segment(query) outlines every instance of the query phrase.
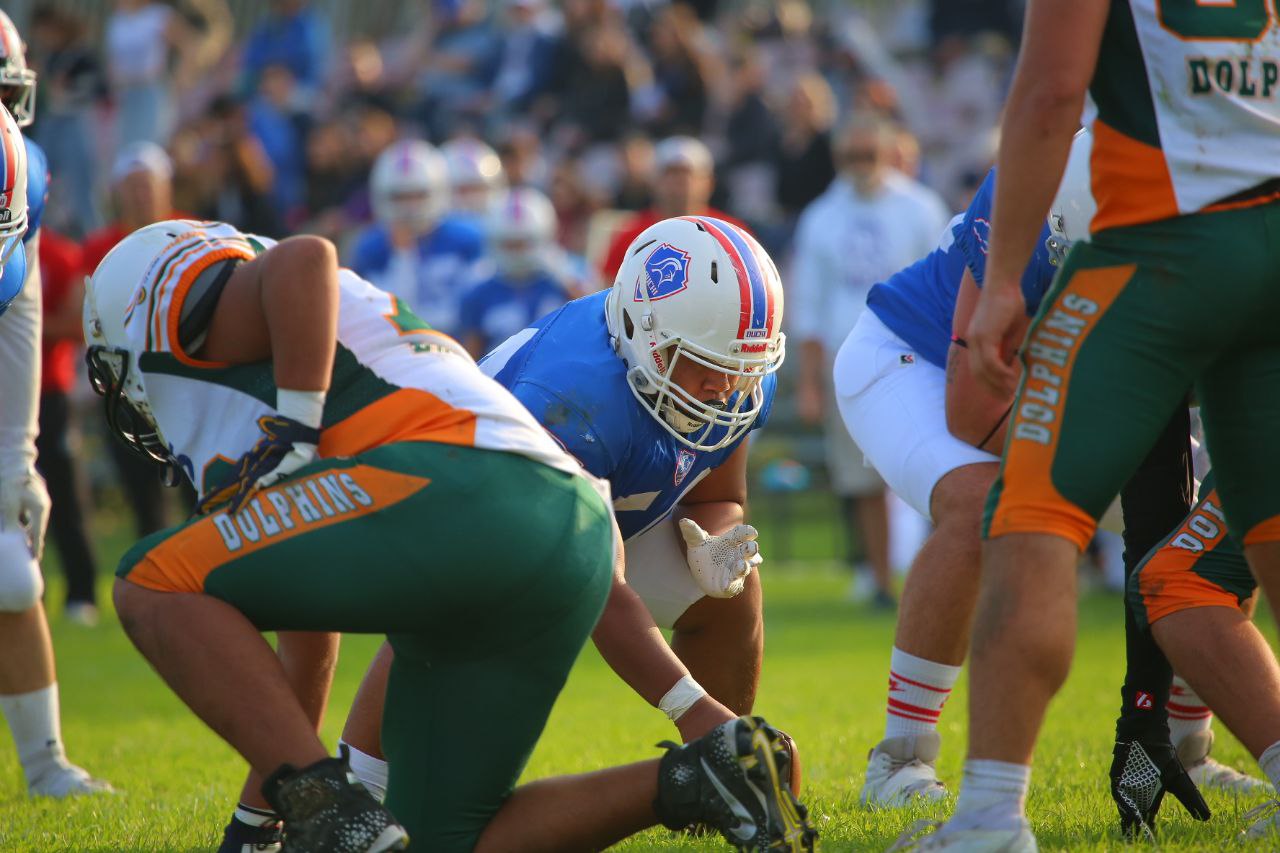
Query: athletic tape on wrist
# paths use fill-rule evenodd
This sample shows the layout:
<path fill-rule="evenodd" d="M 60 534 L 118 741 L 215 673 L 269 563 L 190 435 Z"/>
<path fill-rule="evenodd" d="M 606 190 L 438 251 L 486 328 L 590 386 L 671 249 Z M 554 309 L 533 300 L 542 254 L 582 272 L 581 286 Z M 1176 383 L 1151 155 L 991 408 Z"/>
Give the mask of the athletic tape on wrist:
<path fill-rule="evenodd" d="M 678 721 L 690 708 L 708 694 L 692 677 L 685 675 L 662 697 L 657 706 L 674 722 Z"/>
<path fill-rule="evenodd" d="M 278 388 L 276 407 L 281 415 L 304 424 L 310 427 L 319 428 L 322 423 L 324 405 L 326 397 L 326 391 L 306 391 Z"/>

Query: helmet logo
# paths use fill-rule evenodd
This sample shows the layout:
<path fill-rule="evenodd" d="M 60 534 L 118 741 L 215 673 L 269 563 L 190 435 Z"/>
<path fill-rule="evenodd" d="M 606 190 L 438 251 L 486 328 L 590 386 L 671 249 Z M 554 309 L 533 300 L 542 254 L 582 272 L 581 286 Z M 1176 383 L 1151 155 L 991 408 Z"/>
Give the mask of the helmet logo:
<path fill-rule="evenodd" d="M 686 449 L 679 449 L 676 462 L 676 466 L 674 474 L 674 485 L 679 486 L 686 477 L 692 468 L 696 459 L 696 454 Z"/>
<path fill-rule="evenodd" d="M 634 302 L 644 302 L 647 294 L 649 302 L 667 298 L 688 288 L 688 271 L 691 258 L 689 254 L 666 243 L 662 243 L 650 253 L 644 264 L 644 277 L 642 281 L 637 281 L 634 297 Z"/>
<path fill-rule="evenodd" d="M 983 255 L 987 255 L 989 251 L 990 223 L 987 219 L 977 217 L 974 221 L 972 230 L 977 242 L 979 248 Z"/>

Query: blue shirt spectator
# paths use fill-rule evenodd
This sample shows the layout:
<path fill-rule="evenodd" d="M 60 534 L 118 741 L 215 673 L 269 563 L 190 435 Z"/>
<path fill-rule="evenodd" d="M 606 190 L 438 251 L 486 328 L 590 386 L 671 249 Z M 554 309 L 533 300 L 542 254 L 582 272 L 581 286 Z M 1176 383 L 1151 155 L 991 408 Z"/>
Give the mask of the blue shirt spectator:
<path fill-rule="evenodd" d="M 300 86 L 310 94 L 321 88 L 330 52 L 330 33 L 324 17 L 311 9 L 308 0 L 273 0 L 271 13 L 251 33 L 244 48 L 243 61 L 244 74 L 241 90 L 247 94 L 257 90 L 261 76 L 269 65 L 283 65 L 289 69 Z"/>

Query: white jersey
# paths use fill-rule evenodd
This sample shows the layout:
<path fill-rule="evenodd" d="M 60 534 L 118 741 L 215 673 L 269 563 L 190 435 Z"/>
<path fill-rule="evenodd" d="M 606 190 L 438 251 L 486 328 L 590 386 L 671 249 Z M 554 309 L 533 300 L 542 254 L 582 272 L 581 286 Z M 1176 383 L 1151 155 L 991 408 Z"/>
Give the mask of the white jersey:
<path fill-rule="evenodd" d="M 1280 25 L 1271 17 L 1266 0 L 1234 0 L 1226 3 L 1203 0 L 1113 0 L 1090 93 L 1099 112 L 1093 122 L 1092 181 L 1099 208 L 1091 230 L 1152 221 L 1241 201 L 1234 198 L 1280 176 Z"/>
<path fill-rule="evenodd" d="M 582 471 L 506 389 L 482 374 L 470 357 L 451 339 L 432 330 L 398 300 L 345 269 L 339 273 L 339 304 L 336 357 L 324 410 L 319 456 L 345 458 L 394 441 L 429 441 L 520 454 L 569 473 Z M 151 262 L 138 295 L 125 320 L 125 331 L 161 436 L 201 495 L 218 484 L 230 473 L 231 465 L 261 437 L 258 418 L 275 414 L 276 389 L 271 361 L 233 365 L 192 358 L 180 342 L 189 338 L 183 327 L 210 307 L 202 301 L 216 302 L 216 282 L 227 265 L 250 259 L 275 243 L 268 239 L 244 234 L 225 224 L 192 223 L 192 230 L 178 237 Z"/>

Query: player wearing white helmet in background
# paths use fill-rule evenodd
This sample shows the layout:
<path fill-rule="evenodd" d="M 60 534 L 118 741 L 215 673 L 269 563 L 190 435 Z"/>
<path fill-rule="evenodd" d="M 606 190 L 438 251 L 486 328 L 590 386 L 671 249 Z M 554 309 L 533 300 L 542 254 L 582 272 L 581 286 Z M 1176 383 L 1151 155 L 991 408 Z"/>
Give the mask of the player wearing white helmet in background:
<path fill-rule="evenodd" d="M 483 360 L 480 367 L 508 388 L 588 471 L 612 484 L 614 514 L 627 547 L 608 602 L 593 637 L 604 658 L 639 695 L 668 714 L 688 741 L 754 704 L 763 653 L 762 594 L 756 568 L 761 562 L 755 529 L 744 523 L 749 432 L 761 428 L 768 418 L 785 349 L 782 285 L 773 262 L 751 235 L 721 220 L 699 215 L 662 220 L 634 239 L 611 289 L 573 301 L 505 341 Z M 344 732 L 355 772 L 375 786 L 386 767 L 377 760 L 381 689 L 388 653 L 367 678 Z M 671 647 L 664 643 L 659 628 L 673 628 Z"/>
<path fill-rule="evenodd" d="M 444 143 L 439 150 L 445 159 L 451 196 L 451 208 L 454 212 L 479 218 L 485 216 L 507 184 L 501 160 L 495 150 L 485 143 L 472 137 L 459 137 Z"/>
<path fill-rule="evenodd" d="M 358 275 L 404 300 L 418 316 L 439 331 L 456 334 L 461 299 L 475 275 L 474 265 L 482 255 L 484 240 L 478 224 L 449 213 L 449 190 L 447 166 L 441 152 L 422 140 L 401 140 L 388 147 L 378 158 L 370 175 L 370 192 L 376 222 L 358 236 L 350 252 L 349 265 Z"/>
<path fill-rule="evenodd" d="M 556 215 L 551 203 L 542 193 L 531 188 L 518 188 L 507 192 L 494 203 L 484 221 L 490 265 L 463 299 L 461 309 L 461 342 L 478 359 L 492 347 L 564 304 L 569 299 L 564 254 L 555 242 Z"/>
<path fill-rule="evenodd" d="M 47 189 L 47 167 L 43 152 L 17 129 L 33 120 L 36 75 L 26 66 L 23 42 L 7 15 L 0 11 L 0 121 L 0 151 L 0 263 L 5 267 L 0 284 L 0 309 L 9 308 L 0 319 L 0 651 L 0 707 L 10 727 L 30 794 L 56 797 L 110 790 L 110 786 L 67 761 L 61 739 L 59 701 L 52 645 L 41 599 L 43 584 L 39 564 L 49 512 L 49 500 L 43 479 L 35 469 L 38 397 L 40 383 L 41 289 L 37 259 L 39 225 Z"/>

